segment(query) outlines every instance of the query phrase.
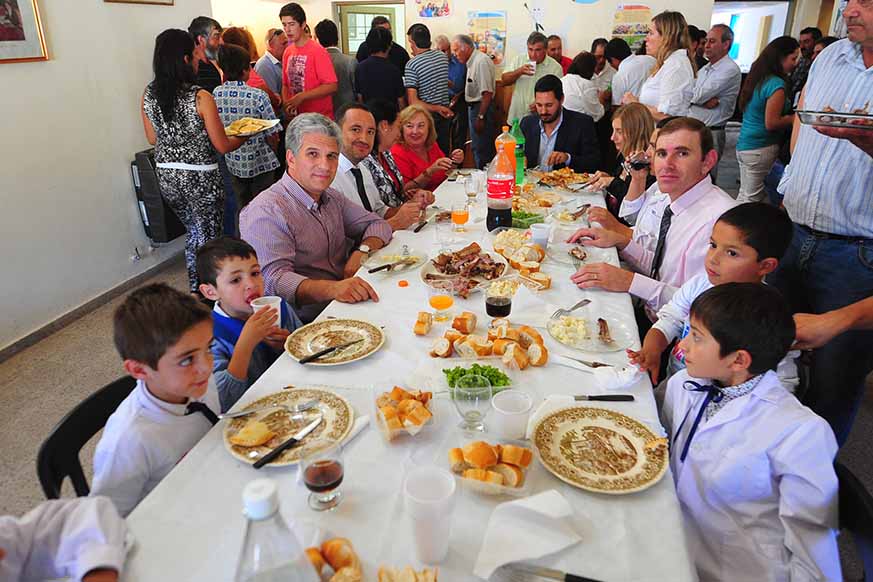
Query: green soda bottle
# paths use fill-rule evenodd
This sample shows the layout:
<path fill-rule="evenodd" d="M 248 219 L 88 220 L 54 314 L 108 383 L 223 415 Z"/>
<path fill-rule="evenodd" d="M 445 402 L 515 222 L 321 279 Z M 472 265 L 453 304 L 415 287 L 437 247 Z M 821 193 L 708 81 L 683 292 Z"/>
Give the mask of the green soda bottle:
<path fill-rule="evenodd" d="M 520 121 L 517 119 L 513 119 L 512 126 L 510 133 L 516 140 L 515 152 L 516 168 L 516 184 L 520 186 L 524 184 L 526 159 L 525 152 L 525 140 L 524 135 L 520 127 Z"/>

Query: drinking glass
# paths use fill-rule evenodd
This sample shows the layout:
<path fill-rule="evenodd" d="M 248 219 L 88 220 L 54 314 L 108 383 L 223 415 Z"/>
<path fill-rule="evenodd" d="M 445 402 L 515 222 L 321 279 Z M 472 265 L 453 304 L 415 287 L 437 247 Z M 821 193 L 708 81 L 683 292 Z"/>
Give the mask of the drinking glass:
<path fill-rule="evenodd" d="M 464 431 L 476 431 L 481 432 L 485 431 L 484 419 L 491 407 L 492 387 L 490 382 L 485 376 L 470 374 L 458 379 L 455 386 L 451 391 L 453 401 L 458 412 L 462 419 L 460 426 Z"/>
<path fill-rule="evenodd" d="M 486 313 L 489 317 L 496 318 L 504 318 L 509 316 L 511 312 L 512 302 L 512 294 L 502 291 L 498 292 L 494 290 L 493 292 L 490 287 L 485 290 L 485 301 Z"/>
<path fill-rule="evenodd" d="M 325 440 L 315 440 L 303 446 L 301 466 L 304 484 L 311 492 L 308 499 L 310 507 L 317 511 L 330 510 L 338 506 L 342 498 L 340 487 L 343 480 L 344 469 L 342 445 L 337 442 Z"/>
<path fill-rule="evenodd" d="M 478 177 L 475 173 L 471 173 L 473 174 L 468 175 L 465 181 L 465 192 L 467 199 L 468 204 L 472 205 L 476 200 L 478 194 L 479 186 L 478 181 Z"/>
<path fill-rule="evenodd" d="M 440 252 L 448 252 L 451 245 L 455 241 L 453 233 L 453 223 L 450 221 L 439 221 L 434 217 L 434 228 L 437 245 L 438 245 Z"/>
<path fill-rule="evenodd" d="M 434 309 L 434 320 L 437 322 L 445 322 L 451 317 L 451 309 L 454 303 L 454 284 L 450 281 L 433 281 L 428 284 L 427 290 L 428 292 L 428 302 L 430 307 Z"/>
<path fill-rule="evenodd" d="M 462 225 L 466 224 L 469 218 L 469 209 L 466 203 L 462 203 L 460 204 L 454 204 L 452 207 L 451 217 L 455 232 L 461 233 L 466 231 Z"/>

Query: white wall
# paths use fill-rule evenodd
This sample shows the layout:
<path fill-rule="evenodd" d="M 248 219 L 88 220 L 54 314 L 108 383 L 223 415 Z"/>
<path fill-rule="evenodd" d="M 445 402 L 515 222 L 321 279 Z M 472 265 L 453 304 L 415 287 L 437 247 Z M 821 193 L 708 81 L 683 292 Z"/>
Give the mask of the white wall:
<path fill-rule="evenodd" d="M 0 238 L 3 254 L 0 270 L 0 349 L 148 268 L 181 248 L 178 241 L 134 263 L 129 259 L 135 245 L 142 251 L 148 247 L 135 203 L 128 164 L 133 153 L 147 147 L 139 114 L 141 91 L 151 78 L 151 61 L 155 36 L 166 27 L 186 28 L 193 16 L 212 13 L 209 0 L 177 0 L 175 7 L 105 3 L 100 0 L 41 0 L 39 4 L 51 61 L 0 65 L 0 177 Z"/>
<path fill-rule="evenodd" d="M 609 37 L 616 6 L 621 3 L 616 0 L 600 0 L 592 4 L 583 4 L 567 0 L 486 0 L 482 2 L 467 0 L 451 0 L 452 13 L 450 17 L 422 19 L 416 16 L 414 0 L 406 0 L 406 23 L 403 31 L 416 21 L 424 22 L 435 36 L 441 33 L 449 36 L 466 31 L 466 19 L 468 10 L 507 10 L 509 57 L 525 50 L 525 39 L 534 28 L 533 21 L 524 7 L 525 1 L 532 10 L 541 7 L 544 11 L 543 23 L 546 34 L 560 34 L 564 40 L 564 53 L 569 56 L 590 48 L 591 41 L 598 37 Z M 212 0 L 213 15 L 224 27 L 232 23 L 238 26 L 247 25 L 260 44 L 267 28 L 279 26 L 278 13 L 283 3 L 276 0 Z M 677 10 L 683 13 L 689 23 L 705 29 L 710 20 L 714 0 L 648 0 L 653 15 L 665 9 Z M 307 21 L 312 27 L 323 18 L 333 19 L 330 0 L 298 0 L 307 13 Z M 398 43 L 406 46 L 405 35 L 403 41 L 395 39 Z"/>

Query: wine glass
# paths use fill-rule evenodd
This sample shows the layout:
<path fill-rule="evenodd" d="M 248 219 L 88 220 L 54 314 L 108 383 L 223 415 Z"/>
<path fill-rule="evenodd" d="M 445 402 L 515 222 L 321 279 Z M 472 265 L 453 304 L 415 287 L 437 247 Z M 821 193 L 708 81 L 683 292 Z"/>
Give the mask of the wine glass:
<path fill-rule="evenodd" d="M 466 224 L 469 219 L 469 209 L 466 203 L 452 204 L 451 216 L 452 222 L 455 227 L 454 231 L 458 233 L 465 232 L 463 225 Z"/>
<path fill-rule="evenodd" d="M 511 312 L 512 302 L 512 294 L 504 289 L 493 289 L 490 285 L 485 292 L 485 301 L 486 313 L 489 317 L 496 318 L 504 318 L 509 316 Z"/>
<path fill-rule="evenodd" d="M 430 281 L 427 287 L 429 306 L 434 309 L 434 321 L 439 322 L 445 322 L 451 317 L 451 309 L 454 304 L 454 285 L 452 281 Z"/>
<path fill-rule="evenodd" d="M 485 376 L 470 374 L 461 377 L 456 382 L 455 386 L 451 391 L 453 401 L 458 412 L 462 419 L 460 426 L 464 431 L 485 432 L 484 419 L 491 407 L 492 387 L 490 382 Z"/>
<path fill-rule="evenodd" d="M 339 442 L 320 439 L 309 442 L 303 446 L 301 466 L 305 486 L 311 491 L 308 501 L 311 508 L 317 511 L 330 510 L 338 506 L 342 498 L 340 487 L 344 475 L 343 448 Z"/>

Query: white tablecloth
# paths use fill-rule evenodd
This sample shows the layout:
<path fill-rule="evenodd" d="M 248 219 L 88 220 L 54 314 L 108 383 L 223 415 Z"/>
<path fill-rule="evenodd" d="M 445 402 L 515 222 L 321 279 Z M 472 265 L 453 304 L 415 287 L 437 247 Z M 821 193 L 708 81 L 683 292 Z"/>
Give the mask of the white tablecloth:
<path fill-rule="evenodd" d="M 459 441 L 458 420 L 448 400 L 437 400 L 435 430 L 387 444 L 372 424 L 345 448 L 344 500 L 336 511 L 319 513 L 307 508 L 307 490 L 297 482 L 297 468 L 265 468 L 259 472 L 229 456 L 222 441 L 223 422 L 210 431 L 127 519 L 136 541 L 123 579 L 138 582 L 175 580 L 216 582 L 233 578 L 244 531 L 241 497 L 242 488 L 252 479 L 268 476 L 279 481 L 282 511 L 289 521 L 305 522 L 350 539 L 364 562 L 366 579 L 373 580 L 379 564 L 402 566 L 415 563 L 413 542 L 400 495 L 401 480 L 409 463 L 434 462 L 446 465 L 446 450 Z M 604 581 L 682 581 L 695 579 L 683 537 L 680 511 L 669 471 L 659 483 L 644 492 L 621 497 L 590 493 L 566 485 L 535 463 L 529 475 L 532 493 L 556 488 L 573 506 L 582 543 L 540 561 L 549 566 Z M 402 274 L 362 274 L 380 294 L 380 301 L 353 305 L 334 303 L 321 315 L 364 319 L 385 326 L 387 340 L 382 350 L 367 359 L 345 366 L 326 368 L 301 366 L 284 354 L 243 397 L 237 407 L 289 385 L 331 385 L 352 402 L 357 414 L 372 414 L 371 387 L 387 390 L 396 384 L 406 386 L 430 367 L 438 372 L 445 359 L 432 366 L 427 351 L 437 329 L 424 339 L 411 333 L 417 310 L 428 310 L 426 291 L 416 270 Z M 502 499 L 484 497 L 462 488 L 454 514 L 449 556 L 439 567 L 441 581 L 477 580 L 472 571 L 490 513 Z M 542 269 L 553 276 L 553 288 L 541 295 L 547 302 L 569 307 L 586 294 L 593 300 L 592 309 L 618 313 L 622 323 L 636 331 L 629 295 L 578 290 L 569 280 L 572 267 L 548 263 Z M 518 373 L 519 385 L 539 401 L 551 394 L 599 393 L 590 374 L 552 364 Z M 635 403 L 603 403 L 641 420 L 662 434 L 648 379 L 620 391 L 636 394 Z M 418 233 L 398 232 L 391 245 L 399 249 L 402 243 L 432 254 L 436 248 L 433 224 Z M 473 211 L 466 239 L 489 243 L 484 226 L 484 202 L 480 199 Z M 446 208 L 464 197 L 462 183 L 445 183 L 437 192 L 438 204 Z M 479 313 L 481 322 L 487 322 L 482 293 L 456 303 L 455 309 Z M 584 355 L 611 363 L 625 363 L 624 352 Z M 573 353 L 546 336 L 547 347 L 554 353 Z M 587 195 L 583 201 L 604 205 L 600 195 Z M 401 289 L 396 282 L 406 278 L 410 286 Z M 558 239 L 572 231 L 557 232 Z"/>

